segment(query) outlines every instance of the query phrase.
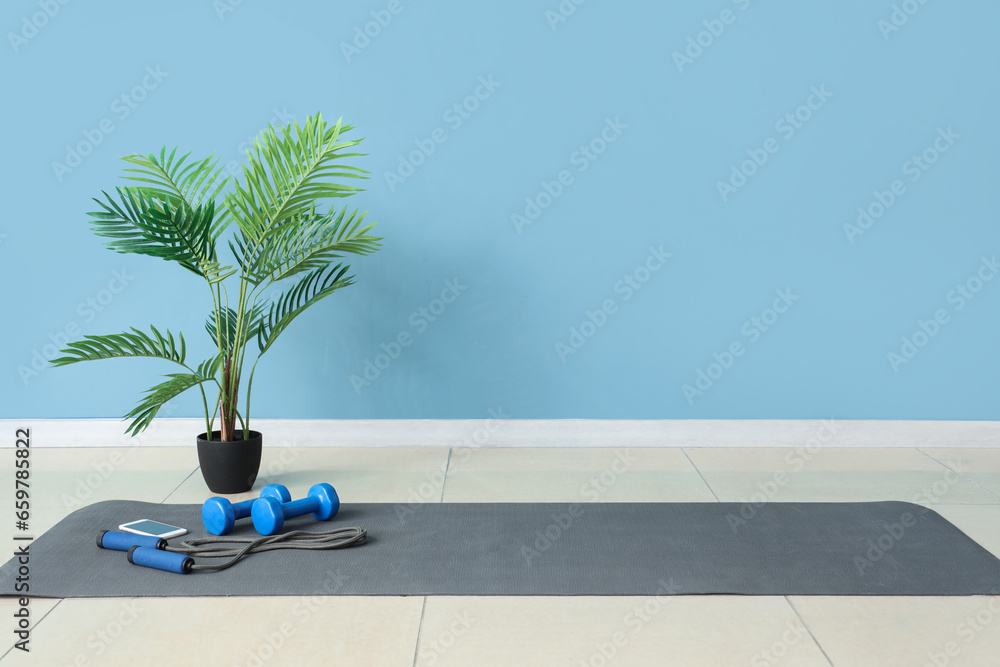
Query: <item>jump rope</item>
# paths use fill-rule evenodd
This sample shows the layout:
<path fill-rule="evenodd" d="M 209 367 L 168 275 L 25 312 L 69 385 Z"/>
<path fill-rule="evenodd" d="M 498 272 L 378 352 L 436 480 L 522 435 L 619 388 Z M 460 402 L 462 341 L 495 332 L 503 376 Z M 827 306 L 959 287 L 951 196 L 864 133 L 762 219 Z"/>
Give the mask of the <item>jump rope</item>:
<path fill-rule="evenodd" d="M 210 498 L 203 506 L 202 514 L 206 529 L 217 536 L 186 540 L 177 545 L 169 545 L 165 538 L 118 531 L 102 531 L 97 538 L 97 547 L 104 549 L 127 551 L 129 563 L 187 575 L 194 571 L 219 571 L 227 569 L 252 554 L 281 549 L 306 550 L 333 550 L 362 545 L 367 542 L 367 531 L 359 527 L 340 527 L 323 531 L 296 530 L 274 535 L 281 528 L 285 518 L 310 513 L 320 521 L 334 517 L 339 509 L 339 499 L 330 484 L 318 484 L 311 488 L 307 498 L 291 502 L 287 489 L 279 485 L 270 485 L 263 490 L 261 498 L 234 504 L 223 498 Z M 261 537 L 225 537 L 237 521 L 250 516 Z M 206 564 L 196 562 L 194 558 L 229 559 L 220 563 Z"/>

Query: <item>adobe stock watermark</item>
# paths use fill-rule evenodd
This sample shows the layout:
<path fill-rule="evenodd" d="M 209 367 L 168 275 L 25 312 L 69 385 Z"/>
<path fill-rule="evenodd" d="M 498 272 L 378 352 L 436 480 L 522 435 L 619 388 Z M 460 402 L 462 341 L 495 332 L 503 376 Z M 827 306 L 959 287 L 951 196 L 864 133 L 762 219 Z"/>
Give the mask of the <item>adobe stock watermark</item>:
<path fill-rule="evenodd" d="M 864 552 L 853 557 L 852 562 L 863 577 L 868 570 L 872 569 L 904 539 L 910 529 L 927 518 L 927 513 L 931 510 L 921 505 L 941 503 L 954 486 L 963 481 L 958 471 L 962 471 L 964 466 L 962 462 L 947 461 L 947 467 L 942 478 L 923 488 L 916 494 L 911 503 L 920 507 L 915 513 L 908 511 L 901 514 L 898 520 L 892 523 L 882 523 L 882 532 L 874 539 L 868 539 L 863 546 Z"/>
<path fill-rule="evenodd" d="M 212 6 L 220 22 L 225 21 L 226 15 L 235 11 L 237 7 L 241 6 L 243 4 L 243 0 L 213 0 Z"/>
<path fill-rule="evenodd" d="M 40 373 L 51 367 L 50 361 L 60 356 L 60 352 L 66 345 L 83 337 L 81 323 L 85 325 L 94 321 L 135 278 L 125 269 L 111 271 L 111 278 L 105 286 L 78 304 L 75 311 L 79 318 L 70 320 L 60 329 L 47 335 L 49 342 L 31 350 L 31 357 L 29 361 L 18 365 L 16 370 L 24 386 L 28 386 L 31 380 L 38 377 Z"/>
<path fill-rule="evenodd" d="M 269 456 L 266 464 L 262 463 L 257 480 L 262 486 L 271 483 L 279 483 L 281 476 L 288 472 L 292 465 L 300 456 L 299 449 L 294 441 L 290 443 L 283 443 L 277 456 Z"/>
<path fill-rule="evenodd" d="M 534 561 L 552 549 L 556 544 L 585 514 L 584 505 L 577 503 L 567 504 L 565 511 L 551 512 L 551 522 L 543 528 L 535 531 L 535 541 L 530 545 L 521 543 L 520 552 L 525 561 L 525 567 L 531 567 Z M 627 451 L 619 450 L 607 468 L 580 486 L 579 494 L 591 502 L 598 502 L 614 487 L 620 476 L 632 468 L 635 462 Z"/>
<path fill-rule="evenodd" d="M 21 17 L 21 23 L 18 32 L 9 31 L 7 37 L 13 51 L 16 54 L 43 30 L 60 12 L 63 6 L 67 5 L 72 0 L 39 0 L 36 5 L 40 10 Z"/>
<path fill-rule="evenodd" d="M 119 443 L 129 443 L 128 449 L 113 448 L 99 461 L 91 461 L 90 466 L 91 470 L 81 475 L 73 486 L 62 493 L 60 499 L 64 508 L 70 511 L 74 511 L 87 505 L 99 490 L 127 461 L 131 455 L 145 443 L 150 441 L 163 426 L 163 418 L 174 417 L 175 409 L 168 401 L 160 410 L 157 416 L 144 431 L 134 436 L 123 433 Z"/>
<path fill-rule="evenodd" d="M 261 667 L 278 654 L 278 653 L 295 634 L 296 629 L 291 622 L 286 620 L 282 622 L 272 631 L 265 634 L 261 633 L 252 640 L 256 645 L 252 645 L 247 651 L 246 667 Z"/>
<path fill-rule="evenodd" d="M 78 478 L 75 486 L 72 490 L 72 495 L 68 492 L 63 492 L 61 499 L 64 508 L 74 511 L 83 507 L 89 502 L 94 493 L 98 491 L 109 478 L 124 464 L 128 457 L 128 451 L 124 453 L 117 449 L 113 449 L 103 460 L 96 462 L 91 462 L 92 471 Z M 129 451 L 133 451 L 139 445 L 135 444 Z"/>
<path fill-rule="evenodd" d="M 585 4 L 586 0 L 562 0 L 554 9 L 547 9 L 544 14 L 544 17 L 547 21 L 553 33 L 561 23 L 565 23 L 576 11 L 579 6 Z"/>
<path fill-rule="evenodd" d="M 405 503 L 396 503 L 395 513 L 400 525 L 404 524 L 408 517 L 413 515 L 425 504 L 439 501 L 445 482 L 446 476 L 455 475 L 461 471 L 461 467 L 471 459 L 473 450 L 478 449 L 486 445 L 512 416 L 504 414 L 502 406 L 488 411 L 489 417 L 452 446 L 449 458 L 436 470 L 424 473 L 425 480 L 416 488 L 411 488 Z"/>
<path fill-rule="evenodd" d="M 882 533 L 878 537 L 866 540 L 865 544 L 867 548 L 863 554 L 854 555 L 852 561 L 861 576 L 865 576 L 867 571 L 872 568 L 902 540 L 909 529 L 919 524 L 919 519 L 910 512 L 903 512 L 897 521 L 891 523 L 881 522 Z"/>
<path fill-rule="evenodd" d="M 565 510 L 551 513 L 551 523 L 541 529 L 535 531 L 535 540 L 531 546 L 522 543 L 520 553 L 525 561 L 525 567 L 531 567 L 535 559 L 539 558 L 553 547 L 563 534 L 571 528 L 577 520 L 583 516 L 584 512 L 581 505 L 576 503 L 567 505 Z"/>
<path fill-rule="evenodd" d="M 853 245 L 857 237 L 862 236 L 880 220 L 907 191 L 907 187 L 902 179 L 896 179 L 891 182 L 886 190 L 873 190 L 873 199 L 867 204 L 857 208 L 857 217 L 853 223 L 845 223 L 843 228 L 848 241 Z M 908 176 L 911 183 L 917 182 L 938 160 L 943 153 L 948 152 L 961 136 L 953 132 L 949 125 L 947 129 L 939 127 L 935 138 L 931 144 L 922 151 L 913 155 L 901 165 L 903 176 Z"/>
<path fill-rule="evenodd" d="M 449 139 L 448 131 L 443 127 L 437 127 L 424 138 L 414 140 L 415 149 L 406 154 L 399 154 L 396 170 L 386 170 L 383 175 L 391 193 L 414 174 L 439 147 Z M 452 132 L 458 130 L 480 107 L 482 103 L 490 99 L 503 83 L 493 80 L 493 74 L 478 77 L 478 84 L 471 93 L 445 110 L 442 115 L 442 120 Z"/>
<path fill-rule="evenodd" d="M 289 124 L 294 120 L 294 114 L 289 112 L 285 106 L 280 109 L 273 107 L 271 117 L 267 124 L 256 133 L 248 136 L 236 147 L 235 152 L 238 157 L 227 162 L 224 167 L 222 174 L 223 178 L 230 177 L 240 170 L 243 165 L 243 160 L 249 151 L 253 148 L 255 140 L 260 134 L 271 127 L 282 127 Z"/>
<path fill-rule="evenodd" d="M 291 616 L 298 620 L 298 627 L 306 625 L 333 595 L 338 594 L 349 580 L 348 576 L 341 573 L 339 569 L 335 572 L 328 568 L 323 580 L 313 591 L 311 595 L 303 595 L 292 607 Z M 277 655 L 295 633 L 297 628 L 290 620 L 284 620 L 273 631 L 261 636 L 261 640 L 247 650 L 246 667 L 261 667 Z"/>
<path fill-rule="evenodd" d="M 105 138 L 117 129 L 115 119 L 121 122 L 128 118 L 148 96 L 150 92 L 157 89 L 170 74 L 158 66 L 146 66 L 144 75 L 135 86 L 114 98 L 110 104 L 111 115 L 105 117 L 98 121 L 95 127 L 82 129 L 82 138 L 74 144 L 66 144 L 63 161 L 52 161 L 51 166 L 57 181 L 61 183 L 65 177 L 81 165 L 86 157 L 92 154 L 97 147 L 101 145 Z"/>
<path fill-rule="evenodd" d="M 610 317 L 620 311 L 618 301 L 612 297 L 604 300 L 596 310 L 585 310 L 585 317 L 581 323 L 570 327 L 567 342 L 559 341 L 555 343 L 555 352 L 564 364 L 570 356 L 575 354 L 602 328 L 606 325 Z M 648 248 L 649 253 L 646 259 L 636 268 L 622 276 L 613 286 L 614 293 L 621 295 L 621 303 L 627 302 L 647 284 L 652 276 L 661 269 L 672 255 L 664 251 L 662 245 L 657 248 L 652 246 Z"/>
<path fill-rule="evenodd" d="M 395 17 L 402 13 L 405 8 L 400 0 L 389 0 L 384 9 L 371 10 L 370 14 L 373 19 L 361 25 L 355 25 L 353 33 L 353 40 L 349 42 L 342 41 L 339 45 L 342 54 L 345 58 L 346 62 L 350 63 L 354 57 L 361 54 L 382 32 L 386 28 L 392 23 Z"/>
<path fill-rule="evenodd" d="M 790 620 L 785 623 L 785 630 L 778 639 L 774 640 L 768 648 L 755 653 L 750 662 L 751 667 L 773 667 L 786 657 L 792 647 L 800 643 L 809 636 L 809 632 L 801 622 Z"/>
<path fill-rule="evenodd" d="M 801 446 L 794 448 L 785 456 L 784 463 L 788 466 L 788 470 L 775 470 L 770 478 L 756 484 L 758 490 L 749 498 L 744 498 L 737 513 L 727 513 L 726 520 L 734 535 L 756 517 L 761 509 L 778 495 L 779 491 L 789 484 L 794 474 L 800 472 L 817 454 L 825 446 L 833 440 L 837 432 L 837 426 L 834 419 L 824 420 L 815 435 L 811 437 Z"/>
<path fill-rule="evenodd" d="M 331 569 L 326 570 L 323 581 L 314 588 L 311 594 L 302 595 L 292 608 L 291 615 L 297 619 L 300 626 L 305 624 L 330 600 L 331 596 L 336 595 L 345 590 L 347 584 L 350 580 L 349 576 L 341 572 L 339 568 L 335 571 Z"/>
<path fill-rule="evenodd" d="M 625 449 L 617 452 L 609 467 L 583 484 L 579 489 L 579 493 L 591 502 L 597 502 L 614 487 L 620 476 L 633 467 L 635 462 Z"/>
<path fill-rule="evenodd" d="M 682 592 L 671 577 L 667 579 L 662 578 L 657 581 L 658 587 L 656 593 L 645 600 L 640 604 L 636 604 L 622 619 L 623 629 L 614 631 L 608 636 L 594 643 L 594 651 L 586 658 L 577 659 L 576 667 L 609 667 L 622 649 L 634 641 L 643 630 L 662 610 L 674 597 Z"/>
<path fill-rule="evenodd" d="M 371 386 L 402 354 L 405 349 L 412 345 L 416 337 L 423 333 L 457 300 L 468 287 L 457 278 L 445 280 L 439 296 L 411 313 L 408 319 L 409 329 L 402 330 L 388 342 L 379 343 L 381 351 L 372 358 L 366 358 L 361 372 L 349 376 L 349 380 L 356 394 L 360 395 L 363 388 Z"/>
<path fill-rule="evenodd" d="M 472 626 L 477 623 L 478 619 L 474 618 L 469 611 L 465 611 L 453 614 L 449 625 L 434 638 L 425 638 L 421 643 L 416 664 L 429 667 L 435 663 L 438 659 L 456 644 L 458 640 L 466 634 Z"/>
<path fill-rule="evenodd" d="M 957 285 L 946 294 L 946 302 L 952 306 L 951 311 L 944 307 L 936 309 L 928 320 L 918 319 L 915 330 L 910 335 L 901 337 L 901 344 L 898 350 L 887 352 L 887 360 L 894 373 L 898 373 L 901 366 L 908 364 L 939 334 L 942 328 L 951 322 L 952 314 L 964 309 L 982 290 L 1000 271 L 1000 266 L 995 254 L 990 258 L 982 257 L 980 266 L 970 277 Z"/>
<path fill-rule="evenodd" d="M 752 317 L 741 325 L 740 332 L 746 339 L 734 339 L 721 353 L 716 352 L 712 355 L 714 360 L 704 369 L 698 367 L 694 384 L 684 384 L 681 389 L 689 405 L 693 405 L 695 398 L 702 396 L 733 367 L 737 360 L 745 354 L 749 346 L 756 342 L 777 323 L 779 319 L 793 307 L 800 297 L 792 293 L 790 288 L 775 290 L 776 297 L 770 306 L 762 310 L 760 314 Z"/>
<path fill-rule="evenodd" d="M 490 416 L 483 420 L 482 424 L 477 427 L 461 439 L 452 445 L 451 461 L 446 464 L 449 474 L 456 474 L 462 471 L 462 467 L 473 457 L 473 451 L 485 447 L 499 430 L 513 417 L 509 414 L 505 414 L 502 405 L 494 409 L 490 408 L 486 413 Z"/>
<path fill-rule="evenodd" d="M 575 178 L 571 170 L 567 168 L 559 171 L 551 181 L 541 180 L 540 188 L 535 194 L 524 199 L 525 205 L 524 210 L 511 214 L 511 222 L 519 235 L 525 227 L 534 223 L 564 192 L 568 187 L 574 184 Z M 616 116 L 613 121 L 609 116 L 605 118 L 604 126 L 598 134 L 586 144 L 579 146 L 569 157 L 569 163 L 580 173 L 585 172 L 607 149 L 609 145 L 617 141 L 628 126 L 620 121 L 620 117 Z"/>
<path fill-rule="evenodd" d="M 903 0 L 902 2 L 892 5 L 892 11 L 887 19 L 881 18 L 877 21 L 876 26 L 879 29 L 884 41 L 888 41 L 892 34 L 899 31 L 911 18 L 919 12 L 922 7 L 927 4 L 928 0 Z"/>
<path fill-rule="evenodd" d="M 931 505 L 941 503 L 947 496 L 955 485 L 960 484 L 963 480 L 960 474 L 967 471 L 962 460 L 955 461 L 949 460 L 945 462 L 949 468 L 942 474 L 942 478 L 922 488 L 914 497 L 911 502 L 918 505 Z"/>
<path fill-rule="evenodd" d="M 781 147 L 779 140 L 772 136 L 764 140 L 760 148 L 748 148 L 745 154 L 749 157 L 738 165 L 732 163 L 730 174 L 727 180 L 717 180 L 716 187 L 723 202 L 725 202 L 747 184 Z M 778 118 L 774 124 L 774 130 L 787 142 L 812 119 L 815 113 L 822 109 L 834 94 L 826 88 L 825 84 L 810 87 L 810 93 L 802 104 Z"/>
<path fill-rule="evenodd" d="M 686 41 L 686 47 L 682 50 L 675 50 L 672 55 L 674 63 L 679 73 L 683 73 L 685 67 L 691 65 L 704 54 L 705 50 L 712 46 L 723 34 L 727 27 L 735 23 L 738 16 L 732 9 L 724 9 L 719 13 L 718 18 L 707 19 L 702 22 L 704 29 L 693 35 L 689 35 Z M 753 0 L 732 0 L 733 4 L 737 6 L 740 11 L 744 11 L 751 6 Z"/>
<path fill-rule="evenodd" d="M 99 658 L 123 635 L 127 628 L 133 625 L 143 610 L 139 607 L 140 599 L 132 599 L 121 602 L 119 609 L 105 625 L 89 635 L 84 643 L 90 651 L 78 653 L 74 660 L 73 665 L 87 665 L 92 657 Z"/>
<path fill-rule="evenodd" d="M 927 653 L 927 661 L 920 667 L 947 667 L 952 664 L 953 659 L 961 655 L 963 648 L 971 644 L 976 638 L 984 633 L 1000 616 L 1000 597 L 997 597 L 997 591 L 993 590 L 984 605 L 973 614 L 969 614 L 955 627 L 954 634 L 962 641 L 949 640 L 937 651 L 931 651 Z M 971 664 L 965 661 L 961 664 Z"/>

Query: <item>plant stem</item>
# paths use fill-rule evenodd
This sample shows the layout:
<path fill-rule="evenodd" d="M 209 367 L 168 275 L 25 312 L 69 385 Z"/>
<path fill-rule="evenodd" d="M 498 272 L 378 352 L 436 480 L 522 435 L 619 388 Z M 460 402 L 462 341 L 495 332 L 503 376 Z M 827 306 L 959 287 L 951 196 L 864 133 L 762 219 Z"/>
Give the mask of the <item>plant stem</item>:
<path fill-rule="evenodd" d="M 251 408 L 250 399 L 250 395 L 252 387 L 253 378 L 256 366 L 260 359 L 259 355 L 253 365 L 249 376 L 246 399 L 246 415 L 247 425 L 250 421 L 250 412 Z M 248 434 L 245 430 L 244 439 L 249 438 Z"/>
<path fill-rule="evenodd" d="M 214 431 L 214 422 L 215 416 L 219 409 L 222 395 L 220 386 L 220 391 L 217 397 L 216 403 L 211 412 L 211 418 L 209 434 L 209 439 L 211 439 L 211 435 Z"/>
<path fill-rule="evenodd" d="M 216 343 L 221 355 L 223 351 L 221 335 L 220 316 L 220 310 L 221 294 L 218 282 L 215 286 L 215 290 L 213 291 L 211 282 L 209 284 L 209 290 L 212 297 L 213 309 L 213 315 L 216 327 Z M 207 404 L 207 398 L 204 391 L 204 387 L 200 386 L 202 394 L 206 423 L 206 439 L 210 441 L 212 437 L 215 409 L 210 414 Z"/>
<path fill-rule="evenodd" d="M 235 376 L 235 370 L 232 364 L 232 357 L 227 355 L 223 367 L 223 382 L 221 404 L 221 441 L 230 442 L 235 438 L 233 432 L 235 428 L 236 416 L 236 403 L 238 395 L 238 388 L 239 378 Z"/>
<path fill-rule="evenodd" d="M 255 361 L 248 379 L 247 386 L 247 395 L 246 400 L 247 404 L 246 417 L 247 423 L 244 435 L 244 439 L 249 438 L 248 433 L 250 421 L 250 395 L 252 387 L 253 377 L 256 364 L 259 359 L 259 355 Z M 250 290 L 246 297 L 250 302 L 249 311 L 251 319 L 255 310 L 258 294 L 255 288 Z M 240 350 L 239 368 L 243 367 L 248 340 L 244 340 Z M 249 329 L 243 336 L 248 337 Z"/>
<path fill-rule="evenodd" d="M 199 388 L 201 392 L 205 414 L 206 428 L 206 440 L 211 440 L 212 432 L 211 427 L 211 423 L 209 419 L 209 415 L 207 403 L 207 397 L 205 393 L 203 384 L 199 384 Z"/>
<path fill-rule="evenodd" d="M 240 291 L 238 299 L 237 320 L 235 328 L 235 338 L 231 352 L 234 360 L 234 368 L 235 386 L 231 387 L 232 395 L 232 407 L 238 416 L 237 397 L 244 359 L 248 335 L 249 322 L 253 315 L 253 303 L 249 304 L 250 309 L 248 313 L 248 302 L 253 290 L 248 293 L 246 276 L 241 274 L 240 281 Z M 245 424 L 240 417 L 244 433 L 244 439 L 248 439 L 249 423 L 249 416 Z"/>

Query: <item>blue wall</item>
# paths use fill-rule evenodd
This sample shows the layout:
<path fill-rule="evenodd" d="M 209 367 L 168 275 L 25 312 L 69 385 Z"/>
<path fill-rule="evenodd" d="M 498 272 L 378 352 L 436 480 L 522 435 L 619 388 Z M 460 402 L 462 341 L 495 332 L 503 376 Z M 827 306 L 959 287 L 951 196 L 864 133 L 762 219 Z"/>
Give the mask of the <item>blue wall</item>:
<path fill-rule="evenodd" d="M 96 3 L 16 0 L 3 7 L 4 214 L 0 220 L 0 278 L 5 317 L 0 334 L 0 418 L 116 417 L 168 368 L 156 363 L 121 361 L 45 369 L 57 341 L 152 324 L 186 332 L 196 354 L 210 348 L 202 327 L 209 306 L 200 281 L 167 262 L 106 250 L 85 222 L 91 197 L 120 183 L 121 155 L 172 146 L 238 161 L 245 141 L 270 122 L 317 112 L 358 125 L 372 179 L 352 203 L 369 210 L 385 240 L 384 251 L 351 261 L 358 281 L 302 317 L 260 366 L 255 387 L 255 416 L 309 418 L 477 418 L 496 408 L 515 418 L 810 418 L 997 419 L 1000 280 L 991 281 L 1000 247 L 996 211 L 1000 50 L 995 35 L 1000 9 L 996 2 L 724 0 L 678 3 L 545 0 L 504 3 L 458 1 L 261 2 Z M 171 405 L 172 416 L 198 416 L 201 399 L 192 392 Z M 82 144 L 78 161 L 66 151 Z"/>

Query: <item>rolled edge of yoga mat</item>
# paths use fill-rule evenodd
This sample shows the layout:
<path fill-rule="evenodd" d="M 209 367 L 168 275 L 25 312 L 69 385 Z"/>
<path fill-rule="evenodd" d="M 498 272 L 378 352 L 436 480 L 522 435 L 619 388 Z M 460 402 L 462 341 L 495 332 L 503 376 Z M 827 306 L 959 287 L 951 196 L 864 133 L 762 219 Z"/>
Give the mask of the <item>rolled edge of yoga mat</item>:
<path fill-rule="evenodd" d="M 191 572 L 195 561 L 192 557 L 172 552 L 164 551 L 147 547 L 133 546 L 128 552 L 127 558 L 130 563 L 143 566 L 181 574 L 187 574 Z"/>
<path fill-rule="evenodd" d="M 167 542 L 164 538 L 117 531 L 111 531 L 105 530 L 100 532 L 97 538 L 97 545 L 99 548 L 123 551 L 127 551 L 134 546 L 146 547 L 159 550 L 163 549 L 167 546 Z"/>

